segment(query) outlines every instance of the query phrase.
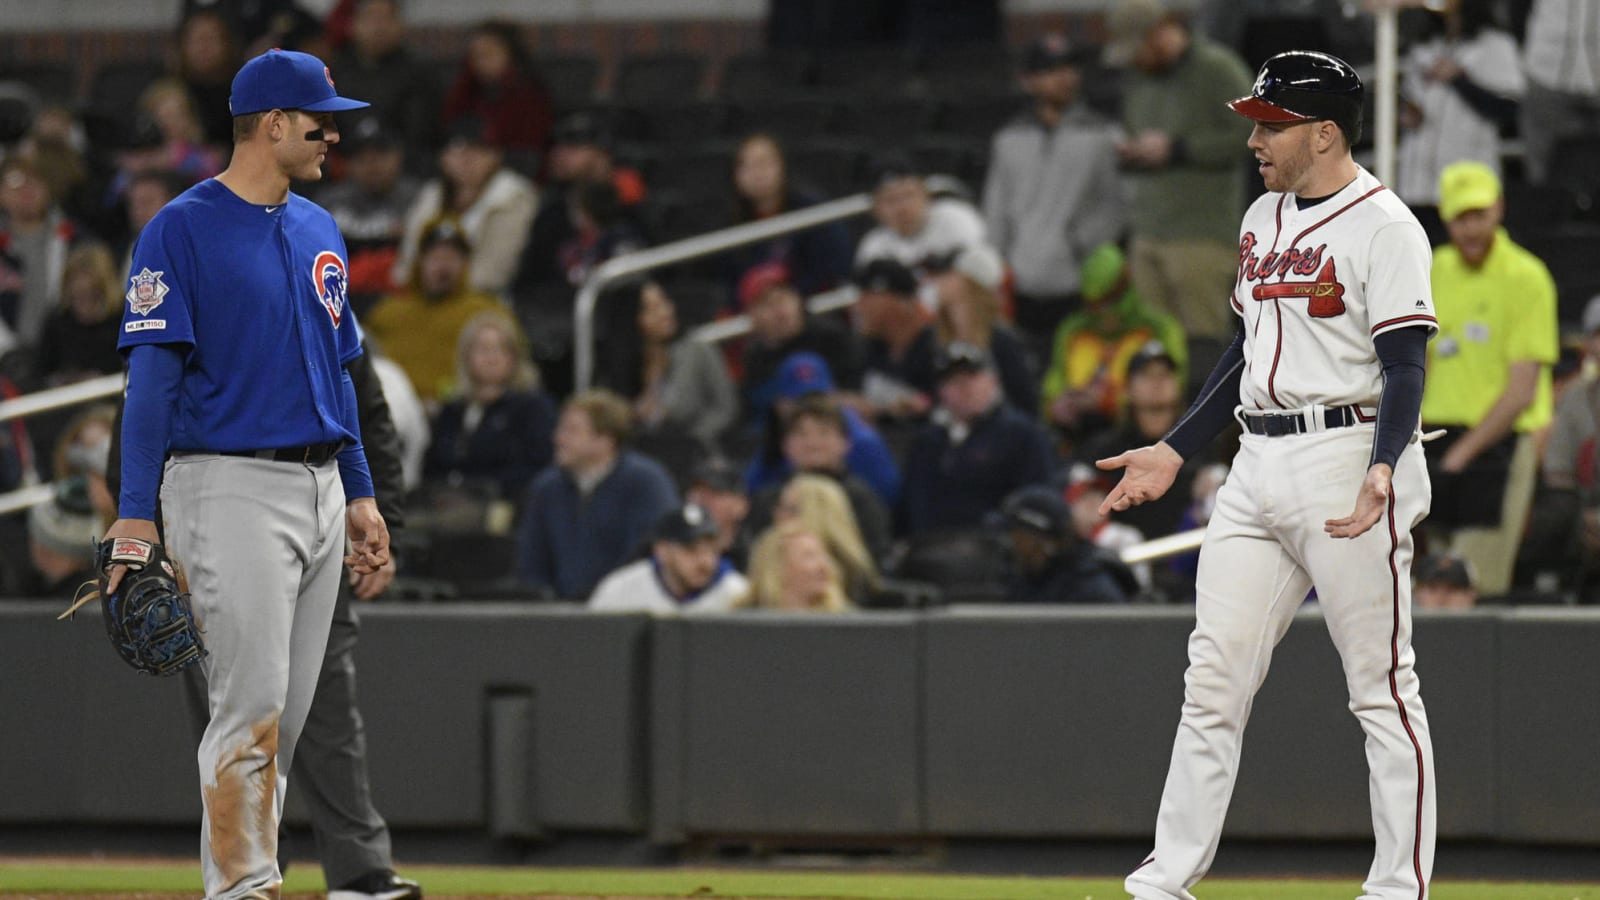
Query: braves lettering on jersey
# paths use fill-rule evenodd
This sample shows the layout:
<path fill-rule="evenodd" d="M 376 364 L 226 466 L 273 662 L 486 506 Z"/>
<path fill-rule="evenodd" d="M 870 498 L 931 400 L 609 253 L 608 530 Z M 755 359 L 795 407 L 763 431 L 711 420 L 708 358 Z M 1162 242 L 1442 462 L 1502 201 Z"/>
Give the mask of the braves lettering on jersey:
<path fill-rule="evenodd" d="M 1382 374 L 1371 339 L 1388 330 L 1422 324 L 1436 330 L 1429 279 L 1431 252 L 1424 232 L 1406 207 L 1363 168 L 1356 179 L 1335 196 L 1302 211 L 1291 194 L 1269 193 L 1256 200 L 1244 217 L 1239 244 L 1239 272 L 1230 305 L 1245 322 L 1247 368 L 1240 386 L 1240 402 L 1248 409 L 1296 409 L 1314 405 L 1375 407 L 1382 388 Z"/>
<path fill-rule="evenodd" d="M 293 192 L 283 204 L 268 207 L 248 203 L 214 179 L 196 185 L 160 211 L 141 233 L 133 254 L 120 348 L 126 351 L 143 342 L 182 345 L 187 356 L 171 440 L 172 448 L 199 450 L 245 450 L 357 440 L 341 421 L 342 367 L 360 353 L 360 333 L 347 312 L 348 276 L 344 243 L 331 215 Z M 272 373 L 268 386 L 239 373 Z M 283 280 L 284 271 L 303 274 Z"/>

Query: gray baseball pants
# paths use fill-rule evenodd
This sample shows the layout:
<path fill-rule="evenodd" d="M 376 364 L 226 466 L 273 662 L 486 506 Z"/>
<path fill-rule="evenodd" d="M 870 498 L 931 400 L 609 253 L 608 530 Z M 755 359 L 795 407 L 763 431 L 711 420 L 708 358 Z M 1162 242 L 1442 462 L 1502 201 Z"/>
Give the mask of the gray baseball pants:
<path fill-rule="evenodd" d="M 316 466 L 210 454 L 178 454 L 166 463 L 161 494 L 166 542 L 174 557 L 186 565 L 196 613 L 209 654 L 202 663 L 210 718 L 197 754 L 203 804 L 201 864 L 208 899 L 277 898 L 282 880 L 276 857 L 279 825 L 294 749 L 308 714 L 323 660 L 342 569 L 345 540 L 345 497 L 335 461 Z"/>

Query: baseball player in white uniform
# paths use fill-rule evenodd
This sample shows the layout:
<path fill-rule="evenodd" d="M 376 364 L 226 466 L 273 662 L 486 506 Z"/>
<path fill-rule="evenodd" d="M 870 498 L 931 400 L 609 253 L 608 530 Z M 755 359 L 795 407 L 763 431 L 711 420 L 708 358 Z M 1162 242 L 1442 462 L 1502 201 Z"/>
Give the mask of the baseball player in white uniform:
<path fill-rule="evenodd" d="M 1421 227 L 1402 202 L 1352 159 L 1349 147 L 1360 135 L 1362 84 L 1349 64 L 1325 54 L 1293 50 L 1266 61 L 1250 94 L 1228 105 L 1256 123 L 1248 142 L 1269 191 L 1251 206 L 1241 227 L 1239 271 L 1230 301 L 1242 328 L 1191 408 L 1162 441 L 1097 463 L 1101 468 L 1126 470 L 1101 511 L 1120 510 L 1159 497 L 1169 488 L 1184 458 L 1205 445 L 1233 417 L 1246 428 L 1230 477 L 1221 490 L 1202 545 L 1183 708 L 1156 828 L 1154 852 L 1127 877 L 1126 889 L 1140 900 L 1185 900 L 1212 864 L 1238 768 L 1243 730 L 1275 647 L 1313 584 L 1345 672 L 1351 707 L 1365 732 L 1377 853 L 1361 893 L 1363 900 L 1426 900 L 1434 853 L 1435 788 L 1431 746 L 1411 644 L 1411 530 L 1428 512 L 1430 489 L 1418 429 L 1427 340 L 1436 329 L 1429 282 L 1430 250 Z"/>

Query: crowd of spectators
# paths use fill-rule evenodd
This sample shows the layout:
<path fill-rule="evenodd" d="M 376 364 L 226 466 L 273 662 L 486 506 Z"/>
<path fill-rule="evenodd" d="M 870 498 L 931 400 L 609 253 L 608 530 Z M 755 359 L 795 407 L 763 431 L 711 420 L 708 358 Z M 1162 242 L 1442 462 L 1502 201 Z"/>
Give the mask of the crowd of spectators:
<path fill-rule="evenodd" d="M 1118 550 L 1206 523 L 1236 434 L 1194 456 L 1163 500 L 1104 517 L 1096 508 L 1109 487 L 1093 462 L 1162 438 L 1237 327 L 1226 299 L 1236 272 L 1238 218 L 1260 182 L 1249 174 L 1248 125 L 1223 105 L 1248 91 L 1263 32 L 1203 9 L 1194 17 L 1155 0 L 1111 0 L 1095 44 L 1051 30 L 1011 52 L 997 45 L 970 80 L 942 75 L 933 61 L 900 86 L 893 71 L 846 96 L 828 90 L 850 77 L 835 61 L 791 76 L 730 60 L 712 99 L 674 105 L 607 100 L 547 80 L 520 24 L 496 19 L 470 28 L 459 59 L 434 59 L 397 0 L 341 0 L 329 17 L 257 21 L 224 3 L 191 8 L 176 33 L 172 68 L 120 89 L 126 108 L 71 106 L 0 79 L 0 386 L 4 397 L 122 371 L 115 345 L 130 247 L 159 206 L 224 167 L 231 145 L 228 85 L 241 60 L 269 45 L 321 52 L 344 93 L 372 101 L 372 109 L 343 119 L 324 182 L 302 187 L 336 217 L 349 247 L 350 296 L 395 412 L 419 513 L 399 545 L 402 593 L 585 600 L 595 609 L 664 613 L 756 608 L 827 611 L 930 601 L 1180 602 L 1193 598 L 1193 554 L 1128 568 Z M 1600 13 L 1582 0 L 1532 0 L 1514 21 L 1491 0 L 1458 0 L 1405 14 L 1399 175 L 1395 186 L 1436 240 L 1433 285 L 1441 328 L 1430 348 L 1424 426 L 1447 434 L 1427 447 L 1435 492 L 1419 574 L 1490 597 L 1532 589 L 1586 600 L 1600 570 L 1598 378 L 1600 273 L 1592 264 L 1600 176 L 1562 163 L 1573 147 L 1600 147 Z M 9 526 L 26 532 L 32 565 L 0 574 L 6 592 L 53 591 L 81 572 L 94 519 L 110 509 L 94 455 L 115 411 L 0 427 L 0 489 L 53 480 L 55 497 Z M 859 189 L 871 193 L 871 221 L 822 224 L 614 286 L 601 297 L 595 388 L 573 390 L 574 293 L 606 259 L 690 234 L 769 219 Z M 1346 22 L 1309 10 L 1288 34 L 1365 63 Z M 749 331 L 720 346 L 697 337 L 696 325 L 740 315 Z M 852 300 L 847 312 L 811 312 L 808 298 L 837 290 Z M 444 537 L 488 548 L 453 565 Z"/>

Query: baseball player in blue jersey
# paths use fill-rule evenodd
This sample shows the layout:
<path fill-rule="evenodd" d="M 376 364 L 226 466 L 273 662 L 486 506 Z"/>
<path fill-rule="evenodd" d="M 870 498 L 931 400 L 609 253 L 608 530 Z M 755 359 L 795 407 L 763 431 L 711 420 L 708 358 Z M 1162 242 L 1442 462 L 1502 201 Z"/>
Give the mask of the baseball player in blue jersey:
<path fill-rule="evenodd" d="M 344 563 L 363 576 L 379 570 L 389 559 L 387 527 L 378 511 L 361 442 L 354 390 L 346 366 L 360 355 L 359 332 L 347 302 L 346 248 L 330 214 L 289 190 L 291 179 L 317 180 L 329 145 L 339 140 L 332 113 L 368 105 L 338 96 L 328 68 L 309 54 L 272 50 L 247 62 L 233 80 L 230 102 L 236 142 L 228 170 L 195 186 L 164 207 L 141 233 L 133 253 L 120 346 L 129 359 L 118 519 L 106 537 L 165 541 L 171 555 L 187 567 L 194 608 L 210 654 L 202 662 L 212 717 L 197 751 L 204 811 L 201 858 L 207 898 L 276 898 L 282 880 L 276 861 L 277 836 L 292 754 L 316 687 Z M 158 483 L 164 528 L 154 522 Z M 111 591 L 123 575 L 119 566 L 110 572 Z"/>

